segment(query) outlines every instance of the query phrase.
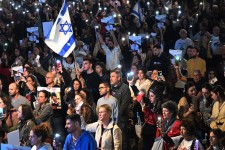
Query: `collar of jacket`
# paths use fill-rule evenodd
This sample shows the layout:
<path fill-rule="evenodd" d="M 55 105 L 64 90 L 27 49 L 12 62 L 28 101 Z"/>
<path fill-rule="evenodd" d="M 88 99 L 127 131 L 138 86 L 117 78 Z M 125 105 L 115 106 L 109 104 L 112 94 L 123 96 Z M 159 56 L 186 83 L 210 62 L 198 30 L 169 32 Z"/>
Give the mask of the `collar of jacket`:
<path fill-rule="evenodd" d="M 122 83 L 123 82 L 118 83 L 117 85 L 113 86 L 112 87 L 112 91 L 116 91 L 121 87 Z"/>

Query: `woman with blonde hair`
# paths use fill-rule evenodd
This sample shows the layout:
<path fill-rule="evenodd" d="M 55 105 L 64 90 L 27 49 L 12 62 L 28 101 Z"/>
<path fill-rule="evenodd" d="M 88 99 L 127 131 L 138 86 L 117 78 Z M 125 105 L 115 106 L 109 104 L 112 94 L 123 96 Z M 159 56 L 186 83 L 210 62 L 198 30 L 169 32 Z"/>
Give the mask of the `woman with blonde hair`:
<path fill-rule="evenodd" d="M 99 105 L 98 112 L 99 121 L 91 124 L 86 125 L 86 130 L 91 132 L 95 133 L 95 138 L 99 150 L 122 150 L 122 133 L 120 128 L 115 124 L 114 123 L 111 117 L 112 111 L 111 107 L 107 104 L 104 104 L 100 106 Z"/>

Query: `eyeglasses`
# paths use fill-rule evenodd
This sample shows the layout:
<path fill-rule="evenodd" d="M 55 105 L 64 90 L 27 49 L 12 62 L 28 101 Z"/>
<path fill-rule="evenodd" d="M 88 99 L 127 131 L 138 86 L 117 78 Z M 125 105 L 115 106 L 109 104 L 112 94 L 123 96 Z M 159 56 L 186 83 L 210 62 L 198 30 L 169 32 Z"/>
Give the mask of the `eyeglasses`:
<path fill-rule="evenodd" d="M 55 77 L 45 77 L 46 79 L 53 78 Z"/>
<path fill-rule="evenodd" d="M 99 91 L 100 90 L 104 88 L 108 88 L 106 87 L 99 87 Z"/>

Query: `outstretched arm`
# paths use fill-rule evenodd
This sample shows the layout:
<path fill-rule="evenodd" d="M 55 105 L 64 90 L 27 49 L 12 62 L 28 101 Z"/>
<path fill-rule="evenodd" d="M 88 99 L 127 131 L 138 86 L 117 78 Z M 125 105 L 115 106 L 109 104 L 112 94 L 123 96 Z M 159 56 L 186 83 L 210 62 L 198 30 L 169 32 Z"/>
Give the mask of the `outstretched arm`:
<path fill-rule="evenodd" d="M 119 46 L 118 42 L 116 38 L 113 30 L 111 31 L 110 32 L 110 33 L 113 39 L 114 45 L 115 47 Z"/>

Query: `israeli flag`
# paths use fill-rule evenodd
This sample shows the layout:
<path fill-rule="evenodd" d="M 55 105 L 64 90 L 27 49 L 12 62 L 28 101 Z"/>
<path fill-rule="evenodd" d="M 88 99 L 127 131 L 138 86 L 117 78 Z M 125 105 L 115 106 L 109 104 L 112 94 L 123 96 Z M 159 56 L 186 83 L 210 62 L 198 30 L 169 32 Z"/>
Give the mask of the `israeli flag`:
<path fill-rule="evenodd" d="M 53 50 L 53 51 L 61 56 L 66 57 L 73 51 L 76 45 L 75 44 L 75 38 L 74 38 L 72 26 L 70 17 L 67 2 L 66 4 L 66 0 L 64 0 L 64 2 L 61 9 L 59 14 L 56 20 L 49 33 L 45 38 L 45 42 L 47 46 Z"/>
<path fill-rule="evenodd" d="M 139 2 L 137 2 L 134 7 L 131 13 L 131 15 L 133 15 L 138 18 L 139 22 L 140 25 L 143 21 L 144 21 L 142 11 L 142 9 Z"/>

